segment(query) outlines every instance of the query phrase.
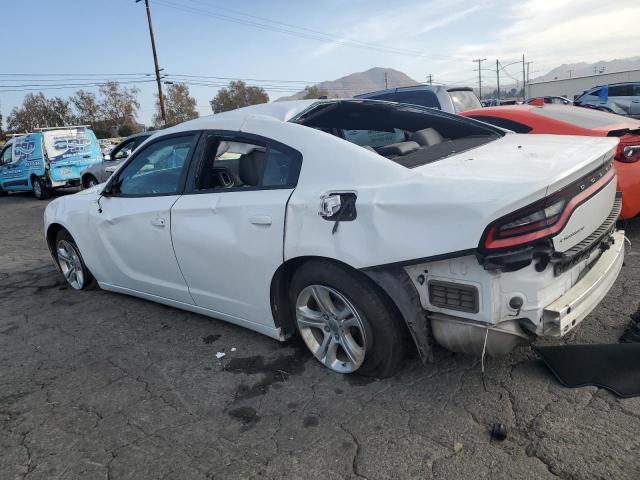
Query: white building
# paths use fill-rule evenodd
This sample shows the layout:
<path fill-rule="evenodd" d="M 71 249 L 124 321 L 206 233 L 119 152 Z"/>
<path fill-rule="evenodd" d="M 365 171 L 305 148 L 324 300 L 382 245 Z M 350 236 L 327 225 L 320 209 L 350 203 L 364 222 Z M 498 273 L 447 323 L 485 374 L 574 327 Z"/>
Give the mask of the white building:
<path fill-rule="evenodd" d="M 527 98 L 546 96 L 562 96 L 573 100 L 575 96 L 592 87 L 600 85 L 611 84 L 625 82 L 640 82 L 640 69 L 620 72 L 596 74 L 592 75 L 540 82 L 532 82 L 527 85 Z"/>

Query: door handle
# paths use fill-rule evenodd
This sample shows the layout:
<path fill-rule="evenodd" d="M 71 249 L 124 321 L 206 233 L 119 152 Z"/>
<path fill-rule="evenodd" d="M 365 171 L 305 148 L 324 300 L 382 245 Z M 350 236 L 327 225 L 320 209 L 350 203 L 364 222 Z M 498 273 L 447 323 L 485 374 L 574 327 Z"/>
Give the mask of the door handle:
<path fill-rule="evenodd" d="M 151 224 L 154 226 L 161 228 L 165 227 L 166 225 L 166 220 L 163 218 L 156 218 L 152 220 L 151 219 Z"/>
<path fill-rule="evenodd" d="M 254 215 L 249 218 L 250 223 L 251 223 L 255 225 L 267 225 L 267 226 L 272 224 L 272 220 L 271 216 L 265 215 Z"/>

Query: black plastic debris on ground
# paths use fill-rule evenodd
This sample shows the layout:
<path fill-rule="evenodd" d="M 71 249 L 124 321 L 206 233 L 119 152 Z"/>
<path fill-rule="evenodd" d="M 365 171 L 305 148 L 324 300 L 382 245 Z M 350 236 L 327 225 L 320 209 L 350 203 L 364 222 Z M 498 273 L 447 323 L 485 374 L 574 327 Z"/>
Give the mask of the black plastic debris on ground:
<path fill-rule="evenodd" d="M 640 305 L 637 311 L 630 316 L 631 320 L 629 324 L 621 336 L 619 340 L 622 343 L 640 343 Z"/>
<path fill-rule="evenodd" d="M 607 389 L 619 396 L 625 398 L 640 396 L 640 343 L 543 346 L 534 347 L 535 351 L 540 355 L 550 370 L 564 386 L 571 388 L 581 387 L 591 385 Z"/>

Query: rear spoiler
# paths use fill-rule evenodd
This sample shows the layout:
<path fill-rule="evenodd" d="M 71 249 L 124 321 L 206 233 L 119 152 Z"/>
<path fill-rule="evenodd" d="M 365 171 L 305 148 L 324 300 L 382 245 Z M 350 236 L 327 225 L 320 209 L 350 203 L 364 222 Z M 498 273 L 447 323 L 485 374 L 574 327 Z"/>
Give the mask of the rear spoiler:
<path fill-rule="evenodd" d="M 621 137 L 627 134 L 629 134 L 640 135 L 640 127 L 638 128 L 632 129 L 626 128 L 614 130 L 609 131 L 607 135 L 609 137 Z"/>

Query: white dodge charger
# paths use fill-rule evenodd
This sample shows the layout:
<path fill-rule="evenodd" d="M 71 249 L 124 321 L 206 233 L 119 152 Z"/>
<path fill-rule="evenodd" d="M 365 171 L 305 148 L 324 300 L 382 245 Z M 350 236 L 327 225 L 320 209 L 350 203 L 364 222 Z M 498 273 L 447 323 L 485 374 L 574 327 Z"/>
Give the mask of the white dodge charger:
<path fill-rule="evenodd" d="M 434 342 L 457 352 L 500 354 L 540 336 L 560 337 L 577 325 L 599 302 L 615 282 L 624 258 L 624 234 L 614 226 L 621 207 L 612 160 L 618 139 L 514 134 L 470 119 L 411 105 L 365 100 L 322 100 L 264 104 L 197 119 L 162 131 L 144 142 L 105 184 L 50 202 L 45 213 L 45 237 L 55 262 L 71 287 L 81 290 L 93 285 L 218 318 L 282 340 L 298 333 L 316 359 L 336 372 L 389 376 L 398 368 L 411 340 L 425 362 L 429 360 Z"/>

